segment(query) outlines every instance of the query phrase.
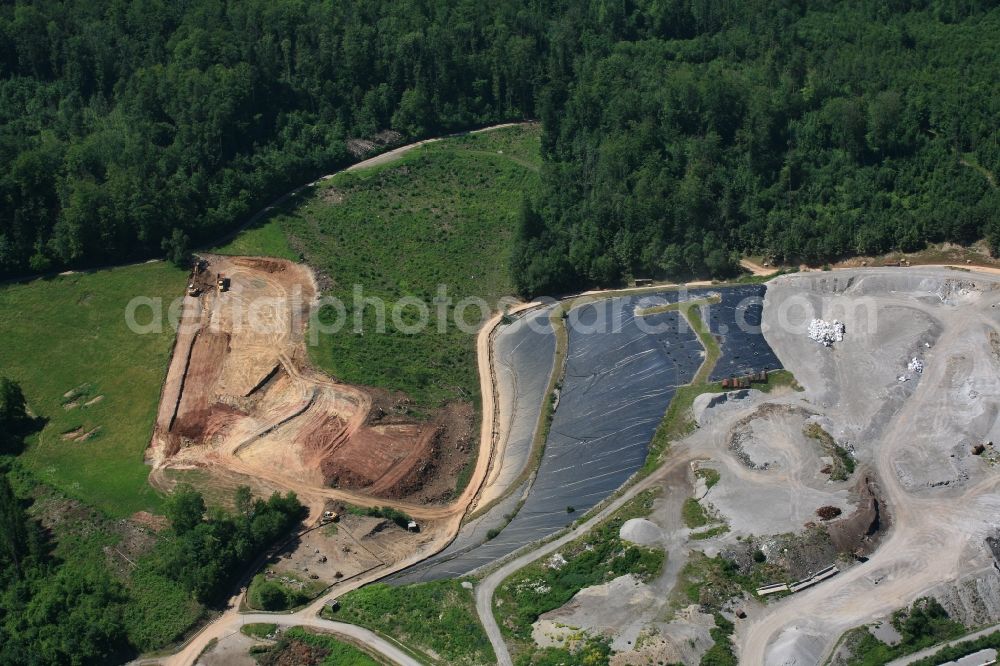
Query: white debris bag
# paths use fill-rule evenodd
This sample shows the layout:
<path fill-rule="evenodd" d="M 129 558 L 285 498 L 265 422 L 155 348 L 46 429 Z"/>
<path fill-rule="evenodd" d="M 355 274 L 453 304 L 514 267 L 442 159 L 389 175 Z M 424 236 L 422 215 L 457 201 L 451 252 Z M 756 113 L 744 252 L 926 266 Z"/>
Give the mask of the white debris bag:
<path fill-rule="evenodd" d="M 845 325 L 838 320 L 828 321 L 820 319 L 812 319 L 808 328 L 808 334 L 809 338 L 828 347 L 832 346 L 834 342 L 839 342 L 843 340 L 845 332 Z"/>

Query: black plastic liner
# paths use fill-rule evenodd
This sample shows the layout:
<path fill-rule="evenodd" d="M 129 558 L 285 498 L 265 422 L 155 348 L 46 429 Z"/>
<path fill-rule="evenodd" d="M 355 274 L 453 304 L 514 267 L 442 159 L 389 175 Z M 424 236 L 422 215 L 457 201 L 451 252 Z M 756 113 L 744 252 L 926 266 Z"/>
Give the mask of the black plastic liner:
<path fill-rule="evenodd" d="M 552 306 L 527 313 L 500 329 L 494 339 L 494 364 L 498 377 L 504 388 L 500 390 L 500 419 L 510 419 L 505 455 L 500 474 L 512 479 L 520 475 L 529 460 L 531 446 L 553 365 L 555 353 L 555 336 L 549 322 Z M 454 558 L 481 545 L 490 529 L 501 528 L 507 522 L 505 516 L 515 513 L 520 495 L 508 497 L 472 525 L 467 523 L 453 542 L 439 554 L 400 574 L 392 581 L 400 584 L 464 574 L 472 568 L 466 561 Z"/>
<path fill-rule="evenodd" d="M 728 377 L 744 375 L 763 370 L 774 370 L 783 367 L 760 331 L 765 285 L 745 285 L 714 290 L 722 296 L 722 302 L 709 308 L 709 328 L 720 342 L 722 354 L 710 377 L 713 382 Z"/>
<path fill-rule="evenodd" d="M 678 386 L 689 383 L 704 359 L 704 351 L 694 332 L 677 311 L 635 317 L 635 308 L 704 297 L 712 293 L 720 294 L 722 303 L 706 306 L 710 329 L 720 342 L 722 355 L 711 378 L 715 379 L 761 370 L 781 367 L 759 330 L 765 286 L 750 285 L 737 287 L 711 288 L 608 299 L 574 309 L 567 320 L 569 347 L 565 376 L 538 475 L 521 510 L 496 538 L 471 549 L 461 538 L 441 555 L 400 575 L 394 582 L 414 582 L 464 574 L 561 529 L 615 491 L 644 464 L 652 436 Z M 546 372 L 552 363 L 541 363 L 537 371 Z M 531 366 L 517 371 L 531 374 Z"/>

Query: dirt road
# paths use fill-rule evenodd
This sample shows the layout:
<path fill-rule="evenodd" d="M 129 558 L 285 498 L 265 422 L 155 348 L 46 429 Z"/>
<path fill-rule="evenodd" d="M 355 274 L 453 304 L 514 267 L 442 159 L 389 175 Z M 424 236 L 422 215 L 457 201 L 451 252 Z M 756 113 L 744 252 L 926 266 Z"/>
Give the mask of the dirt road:
<path fill-rule="evenodd" d="M 248 614 L 241 617 L 244 624 L 257 622 L 277 624 L 284 627 L 295 626 L 306 626 L 331 632 L 362 644 L 367 648 L 380 654 L 384 657 L 401 666 L 420 666 L 420 662 L 402 650 L 398 645 L 367 629 L 355 625 L 315 618 L 298 618 L 291 616 L 276 616 L 272 614 Z"/>
<path fill-rule="evenodd" d="M 273 617 L 290 618 L 289 622 L 311 626 L 319 620 L 315 617 L 327 602 L 355 589 L 413 565 L 446 547 L 455 536 L 473 499 L 480 490 L 493 456 L 495 410 L 491 342 L 493 332 L 502 319 L 502 313 L 498 313 L 484 324 L 477 338 L 477 351 L 482 393 L 484 398 L 480 450 L 471 479 L 460 497 L 450 505 L 439 507 L 422 507 L 398 502 L 378 501 L 329 488 L 318 488 L 309 484 L 291 484 L 290 489 L 295 491 L 305 500 L 316 498 L 342 499 L 363 505 L 375 504 L 392 506 L 422 518 L 431 518 L 442 521 L 438 528 L 440 535 L 430 546 L 406 559 L 362 577 L 319 598 L 305 608 L 293 614 Z M 206 627 L 175 655 L 158 661 L 166 666 L 187 666 L 192 663 L 212 639 L 218 639 L 237 630 L 243 619 L 238 609 L 241 594 L 231 601 L 231 608 Z M 274 482 L 289 487 L 287 478 L 275 476 Z M 254 473 L 260 475 L 260 470 L 254 469 Z"/>
<path fill-rule="evenodd" d="M 740 260 L 740 265 L 747 270 L 749 270 L 754 276 L 768 276 L 777 273 L 779 269 L 775 267 L 766 267 L 756 263 L 748 259 L 744 258 Z"/>
<path fill-rule="evenodd" d="M 679 467 L 690 464 L 692 457 L 685 452 L 673 452 L 668 462 L 659 468 L 652 474 L 631 487 L 588 520 L 559 538 L 506 563 L 488 575 L 476 586 L 475 593 L 477 612 L 492 645 L 500 666 L 512 666 L 513 662 L 493 613 L 492 600 L 497 587 L 509 576 L 518 570 L 551 553 L 583 535 L 613 513 L 638 494 L 654 486 Z"/>
<path fill-rule="evenodd" d="M 361 506 L 389 506 L 403 511 L 420 520 L 438 521 L 435 530 L 439 535 L 432 544 L 404 560 L 360 578 L 330 594 L 322 596 L 309 606 L 295 614 L 281 617 L 295 618 L 296 623 L 309 626 L 326 602 L 352 590 L 406 568 L 442 550 L 453 540 L 474 499 L 479 493 L 495 455 L 494 446 L 497 438 L 496 399 L 494 393 L 495 375 L 492 356 L 492 336 L 504 313 L 497 313 L 482 326 L 476 340 L 477 358 L 483 400 L 480 447 L 475 468 L 463 493 L 451 504 L 444 506 L 422 506 L 404 502 L 372 498 L 359 493 L 324 487 L 291 479 L 286 475 L 257 466 L 246 465 L 238 460 L 230 462 L 231 471 L 250 474 L 283 488 L 295 491 L 303 501 L 310 506 L 310 520 L 317 519 L 324 502 L 328 499 L 344 501 Z M 176 654 L 158 661 L 169 666 L 186 666 L 192 663 L 210 641 L 226 635 L 238 627 L 242 617 L 238 610 L 241 594 L 232 600 L 230 609 L 206 627 Z M 534 305 L 524 304 L 513 310 L 520 310 Z"/>
<path fill-rule="evenodd" d="M 366 159 L 300 186 L 282 195 L 256 213 L 235 229 L 206 244 L 203 248 L 212 248 L 221 246 L 232 240 L 241 232 L 260 221 L 289 199 L 297 196 L 320 181 L 327 180 L 344 171 L 354 171 L 388 163 L 419 146 L 446 138 L 463 135 L 459 133 L 424 140 L 405 145 L 382 154 Z M 526 121 L 522 122 L 503 123 L 469 131 L 468 134 L 479 134 L 509 127 L 532 125 L 535 121 Z"/>
<path fill-rule="evenodd" d="M 349 171 L 357 171 L 389 163 L 396 160 L 414 149 L 424 145 L 463 135 L 463 132 L 454 134 L 426 139 L 397 148 L 357 163 L 344 170 Z M 471 131 L 467 134 L 478 134 L 506 128 L 532 124 L 528 122 L 513 122 L 495 125 Z M 320 180 L 330 179 L 334 174 L 322 177 Z"/>
<path fill-rule="evenodd" d="M 250 613 L 236 616 L 235 621 L 219 626 L 220 631 L 212 637 L 221 641 L 231 635 L 240 631 L 241 625 L 253 623 L 264 623 L 275 624 L 282 627 L 292 627 L 301 626 L 328 632 L 352 642 L 360 644 L 366 649 L 376 653 L 391 662 L 403 666 L 421 666 L 421 662 L 409 655 L 397 644 L 372 631 L 355 625 L 327 620 L 312 616 L 305 616 L 300 613 L 292 614 Z M 143 660 L 136 664 L 169 663 L 161 660 Z M 200 652 L 191 657 L 192 662 L 197 659 Z"/>
<path fill-rule="evenodd" d="M 938 451 L 936 442 L 954 442 L 985 435 L 981 430 L 968 430 L 970 420 L 988 429 L 996 416 L 997 383 L 991 369 L 995 364 L 983 333 L 999 333 L 994 307 L 1000 307 L 1000 290 L 978 280 L 982 290 L 971 294 L 927 292 L 927 281 L 939 280 L 943 285 L 977 278 L 975 274 L 931 269 L 869 269 L 856 275 L 886 275 L 914 281 L 916 296 L 897 293 L 893 283 L 877 296 L 889 319 L 895 320 L 903 308 L 916 312 L 915 319 L 889 335 L 917 335 L 908 328 L 926 320 L 936 336 L 926 357 L 926 370 L 911 394 L 877 429 L 864 424 L 885 400 L 871 374 L 892 375 L 880 380 L 894 384 L 897 372 L 865 363 L 862 354 L 846 363 L 863 362 L 857 368 L 823 367 L 822 372 L 835 372 L 842 390 L 854 394 L 853 398 L 835 393 L 811 394 L 819 407 L 830 401 L 863 399 L 874 408 L 853 424 L 878 440 L 863 442 L 873 456 L 871 460 L 893 523 L 889 535 L 869 561 L 845 571 L 829 581 L 760 610 L 738 625 L 737 643 L 741 664 L 822 663 L 844 630 L 884 616 L 946 582 L 982 571 L 983 558 L 975 554 L 1000 507 L 1000 478 L 985 472 L 966 484 L 939 485 L 921 480 L 901 481 L 901 465 L 935 466 L 935 453 L 948 460 L 949 443 Z M 509 562 L 487 576 L 476 589 L 477 610 L 502 665 L 512 661 L 492 612 L 492 597 L 500 583 L 509 575 L 581 535 L 625 501 L 661 478 L 665 470 L 687 462 L 691 453 L 678 458 L 676 449 L 665 466 L 571 533 Z M 872 355 L 886 355 L 879 337 L 870 337 Z M 969 401 L 953 397 L 969 388 Z M 965 367 L 981 368 L 963 376 Z"/>
<path fill-rule="evenodd" d="M 974 640 L 986 635 L 996 632 L 1000 629 L 1000 623 L 966 635 L 948 642 L 937 644 L 909 655 L 891 661 L 885 666 L 905 666 L 919 660 L 932 655 L 944 648 L 952 646 L 968 641 Z"/>
<path fill-rule="evenodd" d="M 145 661 L 167 666 L 191 666 L 212 640 L 219 640 L 237 631 L 242 624 L 253 622 L 269 622 L 289 626 L 305 626 L 338 631 L 337 627 L 351 627 L 360 633 L 353 635 L 346 631 L 341 632 L 402 664 L 415 664 L 420 663 L 408 657 L 401 661 L 392 656 L 393 652 L 383 649 L 386 645 L 399 652 L 397 647 L 372 632 L 353 625 L 328 621 L 319 617 L 320 612 L 328 602 L 374 581 L 419 562 L 429 555 L 418 553 L 404 560 L 338 587 L 332 592 L 322 595 L 307 606 L 293 613 L 280 614 L 244 613 L 239 612 L 243 592 L 230 599 L 229 608 L 215 620 L 206 626 L 180 650 L 171 656 Z M 377 641 L 371 644 L 367 639 L 368 635 L 376 637 Z M 262 617 L 267 619 L 249 619 Z"/>
<path fill-rule="evenodd" d="M 908 488 L 899 477 L 907 462 L 916 460 L 921 467 L 941 467 L 932 456 L 934 443 L 947 440 L 952 421 L 975 417 L 962 415 L 966 405 L 949 398 L 947 391 L 970 380 L 956 373 L 962 362 L 971 357 L 971 367 L 989 368 L 989 351 L 982 348 L 985 339 L 979 337 L 981 331 L 997 331 L 995 310 L 998 294 L 986 291 L 981 303 L 952 308 L 944 312 L 937 306 L 906 302 L 906 307 L 933 315 L 941 331 L 915 391 L 892 416 L 879 439 L 868 444 L 874 452 L 874 467 L 892 519 L 891 533 L 867 562 L 846 571 L 827 582 L 776 603 L 739 627 L 737 639 L 741 663 L 804 663 L 804 655 L 827 657 L 841 632 L 891 613 L 941 584 L 975 572 L 983 563 L 975 558 L 973 546 L 983 538 L 1000 501 L 996 493 L 1000 478 L 990 475 L 968 485 L 930 487 L 910 481 Z M 971 405 L 978 409 L 996 397 L 996 388 L 988 378 L 971 377 L 977 390 Z M 903 302 L 887 295 L 882 300 L 884 307 Z M 948 274 L 947 279 L 967 279 L 962 273 Z M 917 272 L 914 280 L 926 274 Z"/>
<path fill-rule="evenodd" d="M 688 453 L 675 450 L 671 452 L 670 459 L 649 476 L 635 484 L 586 521 L 562 536 L 503 564 L 484 578 L 475 589 L 476 606 L 478 614 L 491 643 L 500 666 L 512 666 L 512 660 L 493 613 L 492 600 L 497 587 L 511 574 L 533 562 L 551 553 L 584 534 L 616 511 L 623 505 L 643 491 L 656 485 L 683 467 L 688 466 L 695 457 Z M 702 372 L 710 362 L 707 357 L 697 371 Z"/>

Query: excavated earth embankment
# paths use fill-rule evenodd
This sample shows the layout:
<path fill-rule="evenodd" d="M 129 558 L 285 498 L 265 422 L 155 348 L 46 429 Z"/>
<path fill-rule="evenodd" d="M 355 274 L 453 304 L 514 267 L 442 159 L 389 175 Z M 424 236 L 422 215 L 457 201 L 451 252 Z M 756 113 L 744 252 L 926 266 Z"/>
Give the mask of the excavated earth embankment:
<path fill-rule="evenodd" d="M 331 486 L 381 497 L 400 498 L 419 492 L 437 474 L 441 448 L 458 449 L 470 436 L 473 418 L 470 410 L 441 410 L 446 413 L 422 422 L 403 415 L 404 397 L 337 382 L 310 368 L 304 333 L 318 293 L 314 277 L 307 266 L 276 259 L 209 256 L 204 267 L 195 270 L 191 281 L 201 293 L 184 297 L 182 320 L 147 458 L 158 472 L 173 467 L 223 468 L 248 475 L 288 481 L 287 488 L 303 484 L 319 487 Z M 219 279 L 226 280 L 226 289 L 215 288 Z"/>

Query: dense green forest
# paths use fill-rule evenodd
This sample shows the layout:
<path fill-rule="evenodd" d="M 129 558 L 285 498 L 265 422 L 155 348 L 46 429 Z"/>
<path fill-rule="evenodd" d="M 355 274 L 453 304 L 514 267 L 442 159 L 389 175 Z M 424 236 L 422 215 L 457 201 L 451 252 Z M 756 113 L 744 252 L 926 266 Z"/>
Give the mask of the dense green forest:
<path fill-rule="evenodd" d="M 90 265 L 161 254 L 180 245 L 212 238 L 295 184 L 356 159 L 348 150 L 347 139 L 372 136 L 389 127 L 410 138 L 533 115 L 534 93 L 542 65 L 538 58 L 545 28 L 542 8 L 520 8 L 517 3 L 344 1 L 101 0 L 75 1 L 42 0 L 0 4 L 0 275 L 65 266 Z"/>
<path fill-rule="evenodd" d="M 166 503 L 169 527 L 156 533 L 139 527 L 122 533 L 124 521 L 113 521 L 43 485 L 26 473 L 13 455 L 19 446 L 6 441 L 0 453 L 0 664 L 98 664 L 122 662 L 139 651 L 162 647 L 180 636 L 205 614 L 205 610 L 226 600 L 238 576 L 263 550 L 288 534 L 304 517 L 304 508 L 293 493 L 272 495 L 268 500 L 254 498 L 246 486 L 236 490 L 234 513 L 208 509 L 201 495 L 189 486 L 179 486 Z M 17 385 L 0 376 L 0 432 L 13 439 L 30 433 L 32 425 Z M 118 571 L 113 565 L 115 554 L 130 566 Z M 121 553 L 131 548 L 131 559 Z"/>
<path fill-rule="evenodd" d="M 286 190 L 358 159 L 365 150 L 503 121 L 538 119 L 542 121 L 541 186 L 522 201 L 508 269 L 512 285 L 525 295 L 615 284 L 632 277 L 722 276 L 734 272 L 740 252 L 817 263 L 849 255 L 918 250 L 927 242 L 986 240 L 995 255 L 1000 249 L 1000 6 L 988 0 L 553 0 L 420 0 L 16 0 L 0 3 L 0 278 L 167 255 L 182 260 L 191 246 L 213 242 Z M 113 567 L 124 525 L 42 483 L 15 457 L 42 420 L 27 411 L 18 385 L 0 378 L 0 663 L 106 663 L 171 643 L 222 599 L 246 564 L 299 523 L 302 508 L 293 494 L 256 500 L 241 488 L 234 513 L 210 510 L 197 492 L 182 486 L 165 505 L 170 523 L 158 532 L 147 530 L 130 567 Z"/>
<path fill-rule="evenodd" d="M 540 106 L 547 189 L 522 218 L 521 238 L 513 271 L 523 292 L 568 289 L 582 283 L 612 284 L 629 275 L 655 276 L 724 275 L 735 270 L 734 251 L 761 253 L 781 261 L 818 263 L 843 256 L 919 250 L 928 240 L 968 243 L 987 237 L 995 254 L 1000 240 L 1000 202 L 994 176 L 1000 173 L 1000 81 L 997 77 L 1000 12 L 984 2 L 809 2 L 707 3 L 656 3 L 673 9 L 657 15 L 651 8 L 606 13 L 600 33 L 615 25 L 612 38 L 583 39 L 587 46 L 550 77 Z"/>
<path fill-rule="evenodd" d="M 998 241 L 996 175 L 999 171 L 997 58 L 1000 11 L 985 0 L 723 2 L 710 0 L 591 0 L 587 2 L 394 2 L 390 0 L 43 1 L 4 3 L 0 16 L 0 275 L 172 254 L 219 234 L 289 187 L 354 159 L 348 144 L 393 128 L 403 140 L 503 120 L 538 117 L 543 121 L 544 192 L 526 207 L 512 272 L 524 293 L 616 282 L 630 275 L 724 274 L 732 270 L 734 251 L 753 251 L 785 260 L 821 261 L 843 255 L 919 248 L 925 241 Z"/>

